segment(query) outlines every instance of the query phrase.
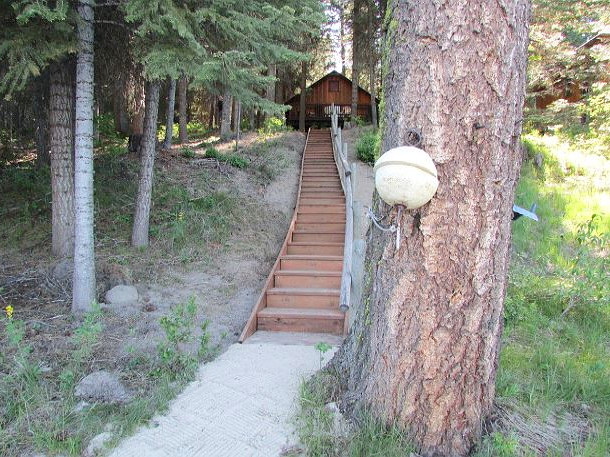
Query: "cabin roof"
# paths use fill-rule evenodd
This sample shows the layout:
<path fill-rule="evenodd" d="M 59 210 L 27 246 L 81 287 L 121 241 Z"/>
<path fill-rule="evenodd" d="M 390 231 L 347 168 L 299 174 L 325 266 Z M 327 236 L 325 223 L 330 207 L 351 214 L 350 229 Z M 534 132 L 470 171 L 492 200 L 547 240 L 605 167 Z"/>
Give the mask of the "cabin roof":
<path fill-rule="evenodd" d="M 320 84 L 327 78 L 333 76 L 337 76 L 347 81 L 350 85 L 353 82 L 343 74 L 334 70 L 319 79 L 307 87 L 306 89 L 312 88 Z M 289 104 L 299 98 L 301 94 L 299 93 L 293 96 L 284 102 L 284 104 Z M 367 91 L 362 88 L 363 87 L 358 86 L 358 90 L 363 92 L 370 96 L 372 95 Z"/>

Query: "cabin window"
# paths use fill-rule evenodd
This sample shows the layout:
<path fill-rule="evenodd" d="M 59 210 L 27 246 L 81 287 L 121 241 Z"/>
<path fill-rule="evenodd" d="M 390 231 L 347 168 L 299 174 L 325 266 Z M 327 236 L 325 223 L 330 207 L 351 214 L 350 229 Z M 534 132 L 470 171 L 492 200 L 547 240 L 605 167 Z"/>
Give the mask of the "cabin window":
<path fill-rule="evenodd" d="M 335 80 L 330 80 L 329 83 L 329 92 L 339 92 L 339 81 Z"/>

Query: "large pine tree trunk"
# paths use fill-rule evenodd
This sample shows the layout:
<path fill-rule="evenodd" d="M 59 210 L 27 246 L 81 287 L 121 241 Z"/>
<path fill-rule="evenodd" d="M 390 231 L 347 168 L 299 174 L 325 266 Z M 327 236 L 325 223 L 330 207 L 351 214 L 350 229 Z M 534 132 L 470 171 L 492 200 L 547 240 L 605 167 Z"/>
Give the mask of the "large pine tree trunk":
<path fill-rule="evenodd" d="M 70 66 L 65 62 L 52 65 L 50 69 L 49 118 L 49 145 L 51 160 L 52 216 L 52 253 L 56 256 L 64 258 L 72 255 L 74 247 L 74 174 L 73 151 L 73 118 L 72 114 L 73 102 L 73 79 L 70 74 Z"/>
<path fill-rule="evenodd" d="M 94 80 L 94 19 L 93 0 L 81 0 L 77 7 L 79 18 L 77 25 L 77 38 L 79 49 L 77 54 L 75 106 L 75 241 L 74 257 L 73 298 L 72 308 L 73 312 L 84 312 L 90 310 L 95 298 L 95 266 L 94 262 L 93 205 L 93 102 Z"/>
<path fill-rule="evenodd" d="M 175 96 L 176 88 L 176 80 L 172 78 L 169 79 L 168 90 L 167 106 L 166 117 L 166 131 L 163 146 L 164 149 L 170 149 L 172 144 L 173 129 L 174 121 Z"/>
<path fill-rule="evenodd" d="M 132 245 L 135 247 L 143 247 L 148 245 L 149 241 L 149 224 L 153 179 L 156 138 L 156 130 L 159 104 L 160 82 L 158 81 L 147 82 L 146 94 L 144 128 L 144 132 L 141 145 L 141 165 L 139 177 L 139 183 L 135 209 L 134 221 L 132 233 Z"/>
<path fill-rule="evenodd" d="M 229 91 L 225 91 L 223 96 L 221 118 L 220 132 L 220 136 L 222 139 L 226 139 L 230 137 L 231 131 L 231 116 L 232 112 L 233 98 Z"/>
<path fill-rule="evenodd" d="M 184 76 L 179 79 L 178 84 L 178 93 L 179 115 L 179 140 L 181 145 L 188 142 L 187 123 L 188 123 L 187 116 L 187 87 L 188 83 L 187 78 Z"/>
<path fill-rule="evenodd" d="M 342 385 L 347 387 L 343 405 L 348 409 L 361 405 L 389 424 L 395 421 L 408 432 L 424 456 L 466 456 L 481 435 L 481 423 L 492 407 L 508 269 L 513 196 L 520 166 L 519 139 L 524 99 L 529 10 L 529 0 L 500 3 L 489 0 L 467 0 L 458 4 L 423 0 L 396 0 L 386 41 L 384 69 L 385 127 L 382 151 L 407 143 L 410 127 L 422 130 L 423 146 L 437 164 L 440 186 L 431 202 L 418 210 L 404 211 L 401 222 L 403 238 L 399 252 L 394 251 L 394 235 L 373 228 L 369 235 L 363 303 L 354 305 L 355 319 L 348 338 L 336 356 L 333 365 L 343 377 Z M 396 211 L 376 201 L 376 212 L 396 219 Z"/>
<path fill-rule="evenodd" d="M 301 71 L 300 87 L 300 91 L 299 124 L 299 129 L 301 132 L 305 132 L 306 126 L 306 100 L 307 96 L 306 92 L 307 80 L 307 62 L 303 61 L 301 65 L 302 66 Z"/>

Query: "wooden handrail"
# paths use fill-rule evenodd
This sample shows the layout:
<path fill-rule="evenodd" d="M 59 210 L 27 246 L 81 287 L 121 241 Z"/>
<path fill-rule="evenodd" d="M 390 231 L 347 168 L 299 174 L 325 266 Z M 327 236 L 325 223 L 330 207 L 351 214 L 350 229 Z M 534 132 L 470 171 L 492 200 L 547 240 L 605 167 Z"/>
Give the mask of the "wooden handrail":
<path fill-rule="evenodd" d="M 340 310 L 345 311 L 349 310 L 350 304 L 352 273 L 353 227 L 354 226 L 353 213 L 353 196 L 350 167 L 347 161 L 347 144 L 342 142 L 342 131 L 338 124 L 338 116 L 337 109 L 333 104 L 331 118 L 331 133 L 333 150 L 333 154 L 339 173 L 346 200 L 346 217 L 344 247 L 343 264 L 340 293 L 340 300 L 339 304 Z"/>

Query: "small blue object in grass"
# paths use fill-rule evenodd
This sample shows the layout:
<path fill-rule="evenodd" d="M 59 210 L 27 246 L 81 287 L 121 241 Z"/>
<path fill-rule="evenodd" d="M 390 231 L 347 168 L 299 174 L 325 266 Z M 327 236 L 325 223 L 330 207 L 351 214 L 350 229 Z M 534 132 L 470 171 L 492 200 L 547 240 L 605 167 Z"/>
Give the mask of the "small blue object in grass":
<path fill-rule="evenodd" d="M 517 205 L 513 205 L 513 215 L 512 220 L 515 220 L 522 216 L 525 216 L 538 222 L 539 218 L 535 212 L 538 205 L 534 203 L 529 210 L 528 210 Z"/>

